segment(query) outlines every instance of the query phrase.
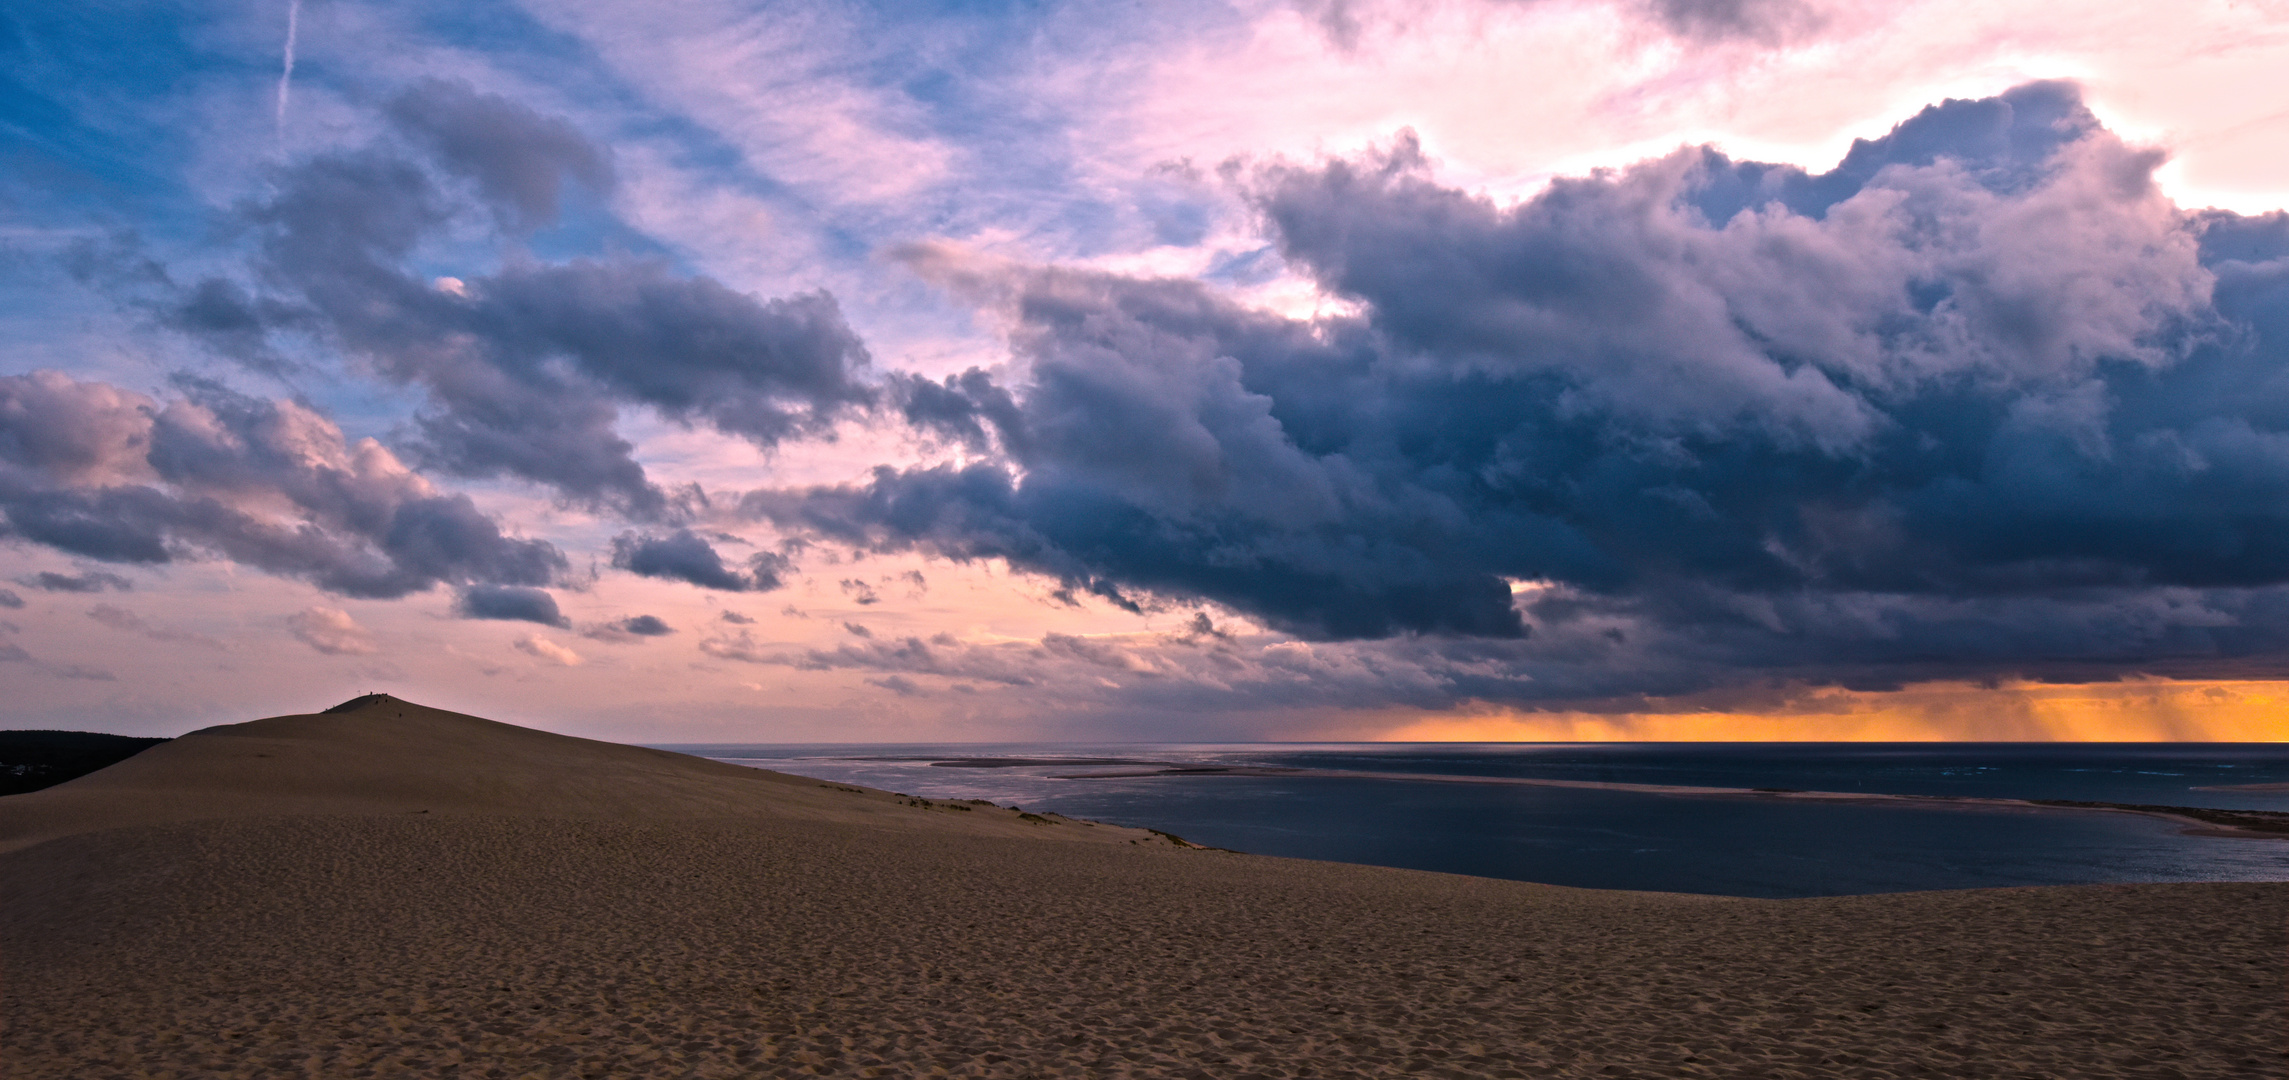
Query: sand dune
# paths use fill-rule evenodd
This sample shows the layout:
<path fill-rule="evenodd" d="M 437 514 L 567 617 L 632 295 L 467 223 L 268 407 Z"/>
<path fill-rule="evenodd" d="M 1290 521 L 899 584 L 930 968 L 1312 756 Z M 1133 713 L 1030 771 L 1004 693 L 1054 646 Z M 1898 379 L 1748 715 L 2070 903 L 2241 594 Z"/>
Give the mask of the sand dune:
<path fill-rule="evenodd" d="M 67 835 L 103 829 L 226 818 L 323 814 L 503 815 L 638 822 L 762 816 L 1084 841 L 1167 843 L 1150 832 L 1091 826 L 1047 828 L 1012 811 L 918 800 L 657 750 L 562 736 L 378 696 L 346 711 L 284 716 L 198 730 L 77 780 L 0 802 L 0 853 Z"/>
<path fill-rule="evenodd" d="M 384 700 L 346 714 L 278 718 L 200 732 L 68 785 L 0 800 L 1 1073 L 8 1077 L 453 1076 L 1194 1076 L 2217 1077 L 2282 1075 L 2289 885 L 2193 885 L 2023 889 L 1778 902 L 1593 891 L 1177 848 L 1131 829 L 1029 821 L 1006 809 L 961 810 L 634 748 L 594 744 Z"/>

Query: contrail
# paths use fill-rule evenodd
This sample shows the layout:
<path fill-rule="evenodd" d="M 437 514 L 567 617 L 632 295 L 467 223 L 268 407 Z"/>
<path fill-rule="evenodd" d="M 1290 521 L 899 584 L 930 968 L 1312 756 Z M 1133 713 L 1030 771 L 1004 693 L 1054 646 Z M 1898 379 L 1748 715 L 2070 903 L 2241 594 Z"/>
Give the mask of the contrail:
<path fill-rule="evenodd" d="M 298 19 L 301 0 L 290 0 L 288 24 L 284 47 L 282 70 L 277 89 L 275 109 L 275 128 L 277 141 L 283 146 L 285 118 L 289 100 L 291 77 L 293 73 L 298 32 Z"/>

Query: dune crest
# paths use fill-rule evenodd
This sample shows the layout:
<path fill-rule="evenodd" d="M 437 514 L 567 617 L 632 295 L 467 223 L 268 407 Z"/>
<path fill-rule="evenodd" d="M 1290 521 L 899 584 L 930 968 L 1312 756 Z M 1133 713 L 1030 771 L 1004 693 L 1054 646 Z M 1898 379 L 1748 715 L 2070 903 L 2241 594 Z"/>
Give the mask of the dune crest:
<path fill-rule="evenodd" d="M 1148 831 L 1020 814 L 1007 808 L 931 802 L 664 751 L 561 735 L 421 705 L 377 693 L 317 713 L 285 715 L 194 731 L 105 769 L 41 791 L 0 799 L 0 853 L 88 831 L 243 817 L 427 814 L 594 819 L 625 822 L 764 817 L 1099 842 L 1168 844 Z"/>

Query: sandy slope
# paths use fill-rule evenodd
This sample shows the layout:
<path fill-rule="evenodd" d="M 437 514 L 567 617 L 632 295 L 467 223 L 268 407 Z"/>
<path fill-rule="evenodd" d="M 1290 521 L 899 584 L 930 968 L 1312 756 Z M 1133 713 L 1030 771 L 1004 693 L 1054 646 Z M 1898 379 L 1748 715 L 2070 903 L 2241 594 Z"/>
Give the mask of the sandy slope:
<path fill-rule="evenodd" d="M 961 811 L 389 703 L 343 716 L 291 717 L 208 730 L 62 787 L 0 802 L 0 937 L 6 1077 L 987 1075 L 994 1076 L 2282 1076 L 2284 960 L 2289 957 L 2289 885 L 2215 885 L 2029 889 L 1777 902 L 1613 893 L 1131 844 L 1146 835 L 1073 823 L 1038 825 L 1003 809 Z"/>
<path fill-rule="evenodd" d="M 938 803 L 927 811 L 910 799 L 656 750 L 568 737 L 382 697 L 350 712 L 283 716 L 196 731 L 93 774 L 48 789 L 0 801 L 0 852 L 90 830 L 235 817 L 322 814 L 508 815 L 638 822 L 761 816 L 1077 840 L 1166 843 L 1143 830 L 1043 826 L 1012 811 Z"/>

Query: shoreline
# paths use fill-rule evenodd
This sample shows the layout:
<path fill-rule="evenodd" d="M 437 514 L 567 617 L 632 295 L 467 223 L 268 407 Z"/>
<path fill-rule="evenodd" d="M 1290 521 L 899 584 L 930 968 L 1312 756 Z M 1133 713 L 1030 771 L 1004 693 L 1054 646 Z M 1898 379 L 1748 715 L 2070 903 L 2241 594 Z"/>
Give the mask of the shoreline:
<path fill-rule="evenodd" d="M 2289 840 L 2289 813 L 2073 800 L 2044 800 L 1967 796 L 1918 795 L 1635 783 L 1263 766 L 1172 766 L 1161 769 L 1051 775 L 1051 780 L 1129 779 L 1180 776 L 1290 777 L 1521 786 L 1616 791 L 1672 797 L 1745 798 L 1812 801 L 1864 805 L 1906 805 L 1965 808 L 2127 813 L 2171 821 L 2185 826 L 2184 835 L 2232 839 Z"/>

